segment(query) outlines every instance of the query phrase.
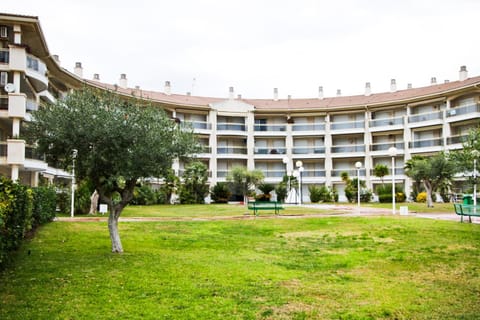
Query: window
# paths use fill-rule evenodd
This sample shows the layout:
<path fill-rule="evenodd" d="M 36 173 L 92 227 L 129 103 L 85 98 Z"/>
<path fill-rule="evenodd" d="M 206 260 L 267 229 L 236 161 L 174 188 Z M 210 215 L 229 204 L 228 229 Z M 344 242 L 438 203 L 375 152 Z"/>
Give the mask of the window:
<path fill-rule="evenodd" d="M 8 36 L 8 30 L 6 26 L 0 26 L 0 37 L 5 38 L 9 37 Z"/>
<path fill-rule="evenodd" d="M 4 86 L 5 85 L 7 84 L 8 80 L 8 73 L 6 72 L 0 72 L 0 85 Z"/>

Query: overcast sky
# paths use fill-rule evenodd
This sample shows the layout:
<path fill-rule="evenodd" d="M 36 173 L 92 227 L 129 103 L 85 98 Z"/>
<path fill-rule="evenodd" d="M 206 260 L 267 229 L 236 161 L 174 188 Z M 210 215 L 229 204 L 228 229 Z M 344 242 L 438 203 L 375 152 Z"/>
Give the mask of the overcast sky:
<path fill-rule="evenodd" d="M 184 94 L 188 91 L 201 96 L 227 97 L 229 86 L 235 87 L 235 93 L 247 98 L 272 98 L 274 86 L 278 88 L 280 97 L 306 98 L 317 97 L 319 85 L 324 87 L 325 96 L 336 96 L 336 89 L 341 89 L 343 95 L 363 94 L 366 81 L 371 83 L 373 93 L 389 91 L 391 79 L 395 78 L 399 89 L 406 88 L 409 82 L 415 87 L 428 85 L 432 76 L 442 83 L 445 79 L 457 80 L 460 66 L 466 65 L 470 76 L 480 75 L 480 42 L 478 38 L 478 16 L 480 12 L 480 1 L 476 0 L 255 0 L 94 0 L 56 0 L 52 1 L 26 0 L 2 1 L 0 12 L 39 16 L 51 54 L 59 54 L 62 66 L 73 72 L 75 62 L 82 62 L 85 78 L 91 79 L 94 73 L 99 73 L 102 82 L 117 83 L 121 73 L 126 73 L 129 86 L 139 85 L 143 89 L 162 91 L 166 80 L 171 81 L 173 93 Z"/>

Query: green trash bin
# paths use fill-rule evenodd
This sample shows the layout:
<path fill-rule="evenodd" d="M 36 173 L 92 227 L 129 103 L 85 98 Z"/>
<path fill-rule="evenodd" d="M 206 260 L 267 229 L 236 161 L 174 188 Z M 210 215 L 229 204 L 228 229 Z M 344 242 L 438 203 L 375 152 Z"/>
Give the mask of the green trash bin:
<path fill-rule="evenodd" d="M 473 205 L 473 196 L 468 194 L 467 194 L 463 196 L 463 204 L 468 205 Z"/>

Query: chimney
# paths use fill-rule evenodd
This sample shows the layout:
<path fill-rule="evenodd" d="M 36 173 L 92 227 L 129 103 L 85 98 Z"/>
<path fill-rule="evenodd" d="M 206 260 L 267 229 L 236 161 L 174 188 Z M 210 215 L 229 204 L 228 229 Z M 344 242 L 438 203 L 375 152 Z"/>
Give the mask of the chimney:
<path fill-rule="evenodd" d="M 365 96 L 370 96 L 371 94 L 371 86 L 370 82 L 366 82 L 365 87 Z"/>
<path fill-rule="evenodd" d="M 342 95 L 341 90 L 342 89 L 337 89 L 337 91 L 336 96 L 339 97 Z"/>
<path fill-rule="evenodd" d="M 460 67 L 459 76 L 459 80 L 462 81 L 466 80 L 468 77 L 468 72 L 466 66 L 462 66 Z"/>
<path fill-rule="evenodd" d="M 450 82 L 451 81 L 447 79 L 443 82 L 446 84 Z"/>
<path fill-rule="evenodd" d="M 100 81 L 100 77 L 98 73 L 95 73 L 93 76 L 93 80 L 98 81 Z"/>
<path fill-rule="evenodd" d="M 230 100 L 234 100 L 234 87 L 229 87 L 229 98 Z"/>
<path fill-rule="evenodd" d="M 187 97 L 188 96 L 191 96 L 191 92 L 186 92 Z"/>
<path fill-rule="evenodd" d="M 119 87 L 125 89 L 128 87 L 127 82 L 126 74 L 121 74 L 120 76 L 119 83 Z"/>
<path fill-rule="evenodd" d="M 292 96 L 290 95 L 288 95 L 287 98 L 289 101 L 291 100 Z"/>
<path fill-rule="evenodd" d="M 323 87 L 324 86 L 319 86 L 318 91 L 318 99 L 321 100 L 324 98 Z"/>
<path fill-rule="evenodd" d="M 241 100 L 242 99 L 242 95 L 240 94 L 238 94 L 237 97 L 238 100 Z"/>
<path fill-rule="evenodd" d="M 408 83 L 407 85 L 407 89 L 412 89 L 413 85 L 412 87 L 412 83 Z"/>
<path fill-rule="evenodd" d="M 273 99 L 274 101 L 278 101 L 278 88 L 274 88 Z"/>
<path fill-rule="evenodd" d="M 436 85 L 437 83 L 436 77 L 432 77 L 431 80 L 431 85 Z"/>
<path fill-rule="evenodd" d="M 164 93 L 167 95 L 171 95 L 171 88 L 170 81 L 165 81 L 164 89 Z"/>
<path fill-rule="evenodd" d="M 397 90 L 396 84 L 396 80 L 395 79 L 391 79 L 390 92 L 396 92 Z"/>
<path fill-rule="evenodd" d="M 77 62 L 75 63 L 74 74 L 81 78 L 83 78 L 83 70 L 81 62 Z"/>

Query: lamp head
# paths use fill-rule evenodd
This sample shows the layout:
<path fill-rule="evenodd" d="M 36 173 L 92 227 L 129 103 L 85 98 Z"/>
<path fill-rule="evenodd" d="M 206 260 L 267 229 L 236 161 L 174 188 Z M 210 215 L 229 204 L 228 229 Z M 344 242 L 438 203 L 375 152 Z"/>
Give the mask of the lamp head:
<path fill-rule="evenodd" d="M 355 164 L 355 166 L 358 170 L 359 169 L 362 167 L 362 163 L 359 161 L 358 160 Z"/>
<path fill-rule="evenodd" d="M 297 167 L 299 168 L 303 166 L 303 162 L 301 160 L 297 160 L 299 161 L 296 161 L 296 167 Z"/>
<path fill-rule="evenodd" d="M 391 157 L 395 157 L 397 154 L 397 148 L 393 146 L 388 149 L 389 154 Z"/>

